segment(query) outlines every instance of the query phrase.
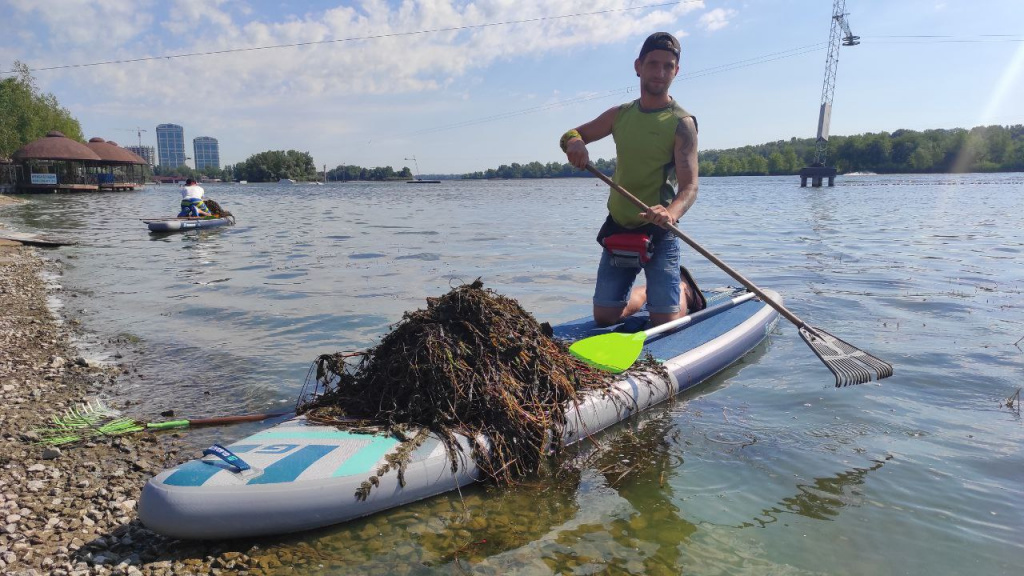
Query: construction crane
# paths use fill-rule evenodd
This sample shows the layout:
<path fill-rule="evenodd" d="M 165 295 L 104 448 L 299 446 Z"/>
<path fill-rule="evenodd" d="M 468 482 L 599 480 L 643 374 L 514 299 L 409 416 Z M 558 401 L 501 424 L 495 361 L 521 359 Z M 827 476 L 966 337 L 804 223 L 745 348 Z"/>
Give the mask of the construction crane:
<path fill-rule="evenodd" d="M 831 26 L 819 114 L 815 158 L 813 165 L 800 170 L 801 186 L 806 186 L 806 178 L 812 178 L 812 186 L 820 187 L 824 177 L 828 177 L 828 185 L 833 187 L 836 169 L 826 167 L 830 122 L 838 61 L 839 46 L 854 46 L 860 44 L 860 38 L 851 33 L 845 10 L 846 0 L 834 0 Z"/>
<path fill-rule="evenodd" d="M 129 132 L 133 131 L 137 132 L 138 140 L 138 145 L 141 150 L 142 146 L 141 136 L 142 132 L 147 132 L 149 131 L 140 127 L 136 127 L 135 129 L 118 129 L 124 131 L 129 131 Z"/>

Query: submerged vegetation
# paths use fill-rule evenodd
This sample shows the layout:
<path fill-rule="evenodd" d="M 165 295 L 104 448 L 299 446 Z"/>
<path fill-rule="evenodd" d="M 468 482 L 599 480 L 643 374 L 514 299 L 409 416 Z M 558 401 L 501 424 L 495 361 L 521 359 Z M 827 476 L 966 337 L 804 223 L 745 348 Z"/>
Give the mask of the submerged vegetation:
<path fill-rule="evenodd" d="M 408 313 L 377 346 L 363 353 L 340 353 L 320 356 L 314 363 L 315 389 L 309 394 L 315 398 L 298 409 L 315 421 L 350 427 L 366 421 L 408 442 L 402 454 L 388 462 L 377 475 L 397 467 L 401 478 L 403 459 L 425 438 L 425 432 L 413 437 L 409 430 L 418 427 L 435 434 L 447 444 L 454 467 L 458 461 L 457 434 L 472 439 L 487 437 L 490 446 L 476 445 L 473 456 L 480 470 L 502 483 L 536 471 L 545 455 L 560 448 L 558 432 L 565 423 L 564 407 L 582 391 L 606 385 L 614 376 L 594 370 L 571 356 L 565 344 L 552 338 L 550 326 L 540 324 L 515 301 L 483 288 L 480 279 L 437 298 L 428 298 L 428 307 Z M 359 495 L 363 497 L 376 482 L 377 476 L 369 478 Z"/>

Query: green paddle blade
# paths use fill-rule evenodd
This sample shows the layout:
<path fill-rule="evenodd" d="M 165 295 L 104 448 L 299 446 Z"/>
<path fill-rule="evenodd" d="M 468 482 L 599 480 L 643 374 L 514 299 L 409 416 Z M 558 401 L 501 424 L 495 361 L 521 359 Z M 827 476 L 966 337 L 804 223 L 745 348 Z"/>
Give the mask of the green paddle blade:
<path fill-rule="evenodd" d="M 572 344 L 569 349 L 571 354 L 586 363 L 599 369 L 614 373 L 620 373 L 631 367 L 640 356 L 647 336 L 645 332 L 629 333 L 611 332 L 582 339 Z"/>

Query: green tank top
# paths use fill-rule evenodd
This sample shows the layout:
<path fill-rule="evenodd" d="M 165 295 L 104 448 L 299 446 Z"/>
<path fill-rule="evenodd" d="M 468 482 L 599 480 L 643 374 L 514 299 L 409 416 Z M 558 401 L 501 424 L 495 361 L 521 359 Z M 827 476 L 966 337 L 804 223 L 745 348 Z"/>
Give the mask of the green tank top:
<path fill-rule="evenodd" d="M 675 180 L 674 146 L 676 131 L 681 120 L 692 116 L 674 101 L 666 107 L 654 110 L 643 110 L 637 100 L 621 106 L 613 122 L 612 133 L 616 148 L 616 167 L 613 180 L 649 206 L 657 204 L 668 206 L 677 194 L 670 180 Z M 607 205 L 609 212 L 616 223 L 628 228 L 637 228 L 647 223 L 638 216 L 640 210 L 615 190 L 611 188 Z"/>

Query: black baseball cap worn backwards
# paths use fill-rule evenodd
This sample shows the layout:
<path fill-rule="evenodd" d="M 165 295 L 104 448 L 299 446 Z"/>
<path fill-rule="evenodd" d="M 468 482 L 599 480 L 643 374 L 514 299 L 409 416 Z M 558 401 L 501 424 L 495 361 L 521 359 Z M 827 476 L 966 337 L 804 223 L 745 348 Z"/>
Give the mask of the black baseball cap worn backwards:
<path fill-rule="evenodd" d="M 677 39 L 671 34 L 667 32 L 656 32 L 648 37 L 645 41 L 640 51 L 639 58 L 643 59 L 646 54 L 654 50 L 664 50 L 673 54 L 678 61 L 680 54 L 680 45 Z"/>

